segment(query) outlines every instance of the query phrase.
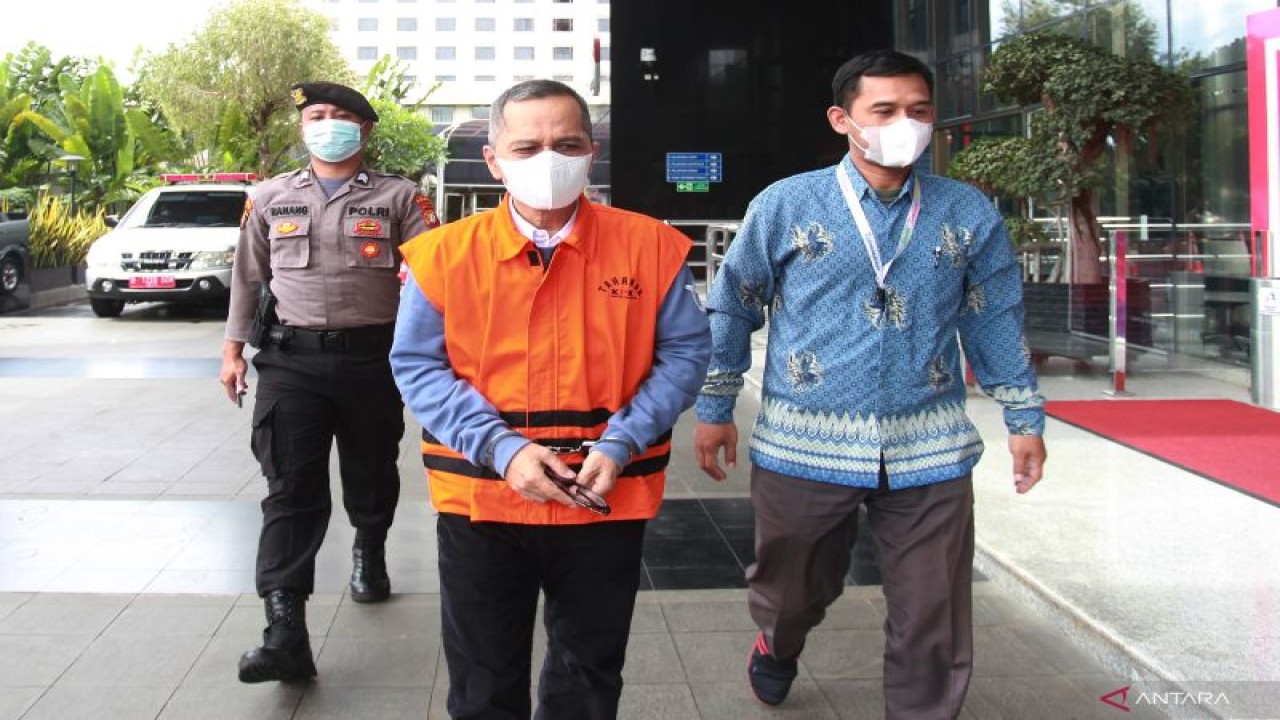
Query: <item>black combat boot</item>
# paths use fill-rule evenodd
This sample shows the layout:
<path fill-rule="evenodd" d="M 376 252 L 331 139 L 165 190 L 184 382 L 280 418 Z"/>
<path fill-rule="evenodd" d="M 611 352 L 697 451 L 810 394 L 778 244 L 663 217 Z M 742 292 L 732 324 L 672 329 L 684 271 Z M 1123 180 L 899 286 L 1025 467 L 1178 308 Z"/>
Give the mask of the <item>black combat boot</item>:
<path fill-rule="evenodd" d="M 350 583 L 351 598 L 358 603 L 371 603 L 385 601 L 390 596 L 390 584 L 385 561 L 385 541 L 374 538 L 363 538 L 357 537 L 353 546 L 353 570 Z"/>
<path fill-rule="evenodd" d="M 305 680 L 317 675 L 310 646 L 305 617 L 305 599 L 299 594 L 284 590 L 277 590 L 269 593 L 264 600 L 268 625 L 263 634 L 263 645 L 244 652 L 239 661 L 239 680 L 246 683 L 255 683 L 274 680 L 280 681 Z"/>

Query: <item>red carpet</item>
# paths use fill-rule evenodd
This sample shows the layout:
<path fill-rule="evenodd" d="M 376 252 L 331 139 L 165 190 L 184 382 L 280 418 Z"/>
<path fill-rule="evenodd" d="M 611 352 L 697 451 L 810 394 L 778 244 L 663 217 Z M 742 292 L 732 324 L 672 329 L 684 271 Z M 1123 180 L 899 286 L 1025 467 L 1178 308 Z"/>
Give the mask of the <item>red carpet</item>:
<path fill-rule="evenodd" d="M 1096 400 L 1092 401 L 1049 401 L 1045 410 L 1051 416 L 1280 507 L 1280 413 L 1229 400 Z"/>

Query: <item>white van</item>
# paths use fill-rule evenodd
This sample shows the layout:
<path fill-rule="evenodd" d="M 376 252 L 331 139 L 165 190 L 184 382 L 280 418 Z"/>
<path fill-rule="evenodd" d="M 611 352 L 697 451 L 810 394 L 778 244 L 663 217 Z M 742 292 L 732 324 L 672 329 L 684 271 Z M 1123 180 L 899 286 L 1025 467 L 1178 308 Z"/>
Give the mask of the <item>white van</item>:
<path fill-rule="evenodd" d="M 93 312 L 100 317 L 120 316 L 126 303 L 158 301 L 188 303 L 224 304 L 229 297 L 232 263 L 250 184 L 256 177 L 250 173 L 222 173 L 209 175 L 162 175 L 167 185 L 149 190 L 120 219 L 108 218 L 107 223 L 113 229 L 93 243 L 87 255 L 86 286 Z"/>

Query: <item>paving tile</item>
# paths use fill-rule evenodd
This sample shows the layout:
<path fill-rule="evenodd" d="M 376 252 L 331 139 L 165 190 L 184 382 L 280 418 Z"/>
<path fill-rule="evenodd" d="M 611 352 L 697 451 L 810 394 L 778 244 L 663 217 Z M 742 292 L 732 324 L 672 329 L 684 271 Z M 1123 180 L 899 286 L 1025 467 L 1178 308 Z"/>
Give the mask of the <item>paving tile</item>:
<path fill-rule="evenodd" d="M 256 566 L 257 536 L 241 538 L 237 543 L 224 538 L 210 539 L 197 539 L 180 548 L 163 566 L 165 570 L 206 570 L 211 569 L 252 571 Z"/>
<path fill-rule="evenodd" d="M 439 643 L 429 638 L 405 636 L 368 638 L 336 637 L 327 638 L 316 659 L 317 667 L 326 686 L 381 688 L 405 687 L 428 688 L 435 675 L 435 666 Z M 424 694 L 423 707 L 428 699 Z"/>
<path fill-rule="evenodd" d="M 730 587 L 741 588 L 746 586 L 743 570 L 734 562 L 701 566 L 679 567 L 652 567 L 645 564 L 655 590 L 709 589 Z"/>
<path fill-rule="evenodd" d="M 743 679 L 748 655 L 754 639 L 754 631 L 740 631 L 716 632 L 684 632 L 673 635 L 673 640 L 679 653 L 680 661 L 690 682 L 712 682 Z"/>
<path fill-rule="evenodd" d="M 853 595 L 850 591 L 846 590 L 846 595 L 827 608 L 825 616 L 819 627 L 827 630 L 844 629 L 869 629 L 882 630 L 885 618 L 884 604 Z"/>
<path fill-rule="evenodd" d="M 818 686 L 842 720 L 860 720 L 883 717 L 884 713 L 883 696 L 883 684 L 880 678 L 874 679 L 826 679 L 817 681 Z"/>
<path fill-rule="evenodd" d="M 422 720 L 429 706 L 431 689 L 425 687 L 343 687 L 317 683 L 308 686 L 293 720 Z"/>
<path fill-rule="evenodd" d="M 180 636 L 176 637 L 101 637 L 91 644 L 59 680 L 59 684 L 100 687 L 105 686 L 161 686 L 176 687 L 192 666 L 209 640 L 199 636 Z"/>
<path fill-rule="evenodd" d="M 864 679 L 882 677 L 884 634 L 877 630 L 829 630 L 820 627 L 809 634 L 804 651 L 799 658 L 801 663 L 816 679 Z"/>
<path fill-rule="evenodd" d="M 222 623 L 231 610 L 230 602 L 216 605 L 186 605 L 147 603 L 136 603 L 125 609 L 104 631 L 103 637 L 141 637 L 191 635 L 206 637 L 211 636 Z"/>
<path fill-rule="evenodd" d="M 20 720 L 21 716 L 46 692 L 46 686 L 4 687 L 0 691 L 0 720 Z"/>
<path fill-rule="evenodd" d="M 166 569 L 158 572 L 142 591 L 150 593 L 221 593 L 230 594 L 254 592 L 254 582 L 252 569 L 210 569 L 182 570 Z"/>
<path fill-rule="evenodd" d="M 225 720 L 232 718 L 259 720 L 289 720 L 300 703 L 306 684 L 272 682 L 256 684 L 244 684 L 236 681 L 233 666 L 220 682 L 194 686 L 186 685 L 178 688 L 159 715 L 159 720 Z"/>
<path fill-rule="evenodd" d="M 158 715 L 172 693 L 172 688 L 167 686 L 139 687 L 110 687 L 96 688 L 90 693 L 79 687 L 56 685 L 34 704 L 22 720 L 66 720 L 70 718 L 93 718 L 97 720 L 151 720 Z"/>
<path fill-rule="evenodd" d="M 698 710 L 689 686 L 683 683 L 661 684 L 632 684 L 624 684 L 619 704 L 618 719 L 623 720 L 670 720 L 678 718 L 698 718 Z"/>
<path fill-rule="evenodd" d="M 665 633 L 633 634 L 628 643 L 626 662 L 623 673 L 624 682 L 659 684 L 667 683 L 686 682 L 685 674 L 671 637 Z M 535 668 L 540 666 L 542 656 L 535 649 Z"/>
<path fill-rule="evenodd" d="M 1070 634 L 1060 630 L 1047 620 L 1023 620 L 1025 614 L 1011 610 L 1004 615 L 1007 619 L 1005 626 L 1011 630 L 1023 645 L 1037 657 L 1046 661 L 1053 669 L 1066 673 L 1085 673 L 1095 670 L 1099 667 L 1099 662 L 1074 640 Z"/>
<path fill-rule="evenodd" d="M 838 718 L 836 712 L 817 684 L 811 681 L 797 680 L 793 685 L 788 698 L 783 704 L 771 707 L 759 702 L 751 693 L 744 675 L 739 681 L 706 682 L 690 683 L 691 691 L 698 708 L 700 720 L 775 720 L 791 718 L 798 720 L 817 720 Z"/>
<path fill-rule="evenodd" d="M 48 635 L 30 634 L 26 635 L 0 635 L 0 687 L 6 688 L 0 695 L 7 694 L 10 687 L 31 686 L 44 687 L 53 684 L 93 641 L 93 635 Z"/>
<path fill-rule="evenodd" d="M 974 628 L 974 677 L 983 677 L 1045 675 L 1056 674 L 1060 672 L 1045 656 L 1028 647 L 1012 629 L 1001 626 L 980 626 Z"/>
<path fill-rule="evenodd" d="M 630 630 L 631 634 L 652 633 L 656 632 L 665 633 L 669 631 L 664 616 L 664 609 L 659 603 L 637 602 L 633 614 Z"/>
<path fill-rule="evenodd" d="M 447 702 L 449 687 L 449 678 L 447 664 L 444 659 L 443 648 L 441 648 L 437 655 L 436 672 L 432 682 L 430 703 L 427 716 L 429 720 L 450 720 L 447 708 Z"/>
<path fill-rule="evenodd" d="M 136 593 L 145 590 L 160 573 L 158 568 L 142 569 L 111 569 L 89 566 L 83 561 L 56 574 L 42 589 L 47 592 L 125 593 Z"/>
<path fill-rule="evenodd" d="M 439 603 L 428 604 L 405 600 L 414 596 L 394 595 L 385 602 L 370 604 L 361 604 L 346 602 L 339 606 L 327 633 L 331 637 L 378 638 L 422 638 L 438 641 L 441 634 Z"/>
<path fill-rule="evenodd" d="M 12 634 L 95 635 L 102 631 L 123 609 L 123 605 L 110 598 L 100 603 L 64 603 L 50 604 L 47 596 L 41 596 L 18 608 L 0 620 L 0 635 Z"/>
<path fill-rule="evenodd" d="M 207 644 L 181 682 L 181 688 L 189 688 L 211 686 L 227 686 L 233 683 L 242 687 L 248 687 L 238 683 L 238 662 L 242 653 L 262 643 L 261 632 L 257 634 L 246 634 L 241 637 L 214 637 Z M 312 644 L 313 656 L 318 648 L 314 638 Z"/>
<path fill-rule="evenodd" d="M 731 601 L 709 602 L 664 602 L 663 611 L 668 625 L 673 633 L 719 631 L 733 630 L 738 631 L 754 631 L 756 626 L 749 613 L 745 597 Z"/>

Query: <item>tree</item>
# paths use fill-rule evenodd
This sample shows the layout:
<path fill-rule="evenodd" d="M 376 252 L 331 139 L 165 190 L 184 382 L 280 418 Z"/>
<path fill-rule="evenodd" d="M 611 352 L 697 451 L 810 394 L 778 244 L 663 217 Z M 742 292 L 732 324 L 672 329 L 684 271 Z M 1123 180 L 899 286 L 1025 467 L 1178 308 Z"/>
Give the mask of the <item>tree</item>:
<path fill-rule="evenodd" d="M 1107 150 L 1113 146 L 1123 153 L 1139 147 L 1154 151 L 1158 132 L 1168 132 L 1180 123 L 1193 98 L 1187 77 L 1163 68 L 1147 57 L 1121 57 L 1076 38 L 1055 34 L 1031 33 L 1003 42 L 993 54 L 986 72 L 984 90 L 1024 107 L 1041 106 L 1031 117 L 1028 136 L 978 142 L 957 154 L 949 171 L 952 176 L 1019 197 L 1037 197 L 1069 207 L 1072 282 L 1101 283 L 1100 242 L 1101 231 L 1094 207 L 1094 189 L 1103 181 Z"/>
<path fill-rule="evenodd" d="M 431 132 L 433 126 L 427 117 L 421 113 L 381 99 L 375 99 L 371 101 L 380 118 L 366 146 L 366 154 L 370 165 L 383 171 L 404 176 L 417 182 L 427 165 L 441 156 L 444 150 L 444 142 Z"/>
<path fill-rule="evenodd" d="M 90 69 L 88 61 L 77 57 L 53 58 L 50 49 L 31 41 L 17 52 L 7 54 L 0 66 L 0 188 L 11 188 L 9 195 L 22 204 L 30 204 L 35 198 L 35 187 L 41 183 L 50 161 L 63 153 L 56 143 L 43 135 L 29 119 L 57 109 L 61 103 L 60 77 L 66 75 L 76 81 L 82 81 Z"/>
<path fill-rule="evenodd" d="M 75 169 L 82 181 L 77 197 L 87 209 L 134 200 L 152 184 L 147 168 L 172 158 L 175 149 L 169 139 L 153 125 L 149 117 L 139 109 L 126 106 L 124 92 L 108 65 L 100 65 L 81 80 L 66 72 L 57 78 L 60 89 L 58 104 L 45 103 L 44 113 L 28 108 L 17 113 L 12 121 L 15 126 L 29 124 L 39 130 L 55 150 L 40 153 L 46 163 L 63 154 L 74 154 L 83 158 L 83 164 Z"/>
<path fill-rule="evenodd" d="M 288 89 L 294 82 L 322 80 L 350 83 L 351 73 L 329 36 L 329 21 L 323 14 L 304 8 L 297 0 L 241 0 L 211 12 L 204 26 L 186 43 L 144 60 L 141 90 L 154 100 L 173 127 L 190 135 L 205 164 L 212 169 L 241 170 L 245 167 L 230 167 L 228 163 L 253 164 L 260 176 L 267 176 L 282 168 L 288 152 L 297 143 L 297 123 Z"/>
<path fill-rule="evenodd" d="M 441 158 L 446 150 L 444 142 L 432 132 L 432 122 L 419 111 L 427 98 L 440 84 L 433 85 L 417 100 L 406 105 L 405 100 L 413 84 L 405 78 L 406 65 L 386 54 L 371 69 L 360 89 L 370 100 L 380 118 L 366 147 L 367 160 L 373 167 L 418 181 L 428 164 Z"/>

